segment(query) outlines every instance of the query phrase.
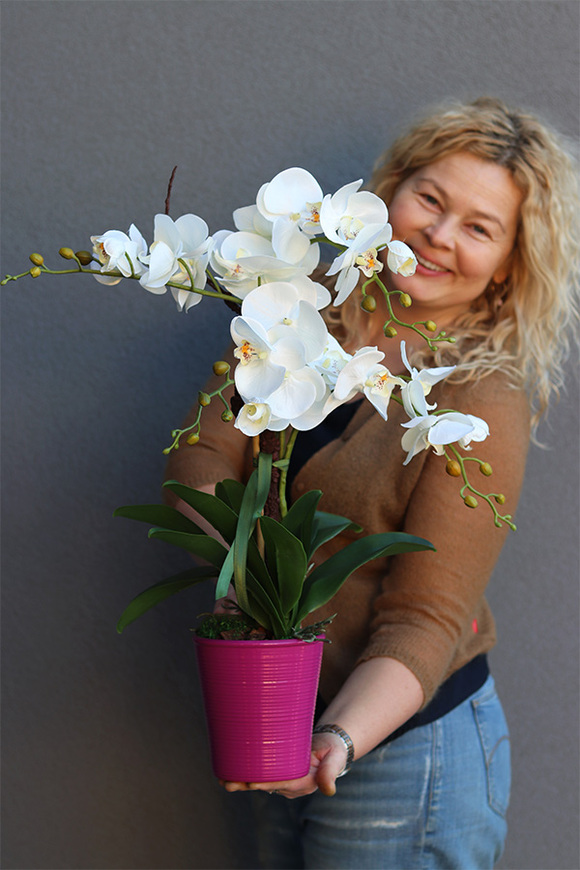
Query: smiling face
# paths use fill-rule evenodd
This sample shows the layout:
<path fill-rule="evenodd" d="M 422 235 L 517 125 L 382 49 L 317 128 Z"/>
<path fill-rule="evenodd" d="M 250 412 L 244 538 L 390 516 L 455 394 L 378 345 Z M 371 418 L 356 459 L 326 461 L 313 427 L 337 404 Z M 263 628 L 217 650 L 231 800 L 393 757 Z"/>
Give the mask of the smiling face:
<path fill-rule="evenodd" d="M 388 274 L 389 286 L 410 294 L 413 300 L 413 320 L 434 319 L 438 326 L 451 324 L 457 316 L 469 309 L 471 303 L 482 294 L 491 280 L 500 283 L 509 275 L 511 255 L 516 238 L 522 195 L 508 169 L 465 152 L 457 152 L 418 170 L 398 187 L 389 205 L 389 219 L 393 227 L 394 237 L 408 243 L 417 256 L 418 264 L 415 275 L 409 278 Z"/>

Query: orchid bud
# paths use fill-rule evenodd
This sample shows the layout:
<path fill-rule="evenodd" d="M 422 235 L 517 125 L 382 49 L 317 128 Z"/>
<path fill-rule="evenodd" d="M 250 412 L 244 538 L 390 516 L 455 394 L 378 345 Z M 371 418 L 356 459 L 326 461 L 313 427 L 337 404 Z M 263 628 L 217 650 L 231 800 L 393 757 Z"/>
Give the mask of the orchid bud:
<path fill-rule="evenodd" d="M 191 433 L 186 439 L 188 444 L 193 446 L 194 445 L 198 443 L 200 439 L 200 437 L 198 433 Z"/>
<path fill-rule="evenodd" d="M 385 336 L 389 338 L 393 338 L 397 335 L 397 331 L 394 326 L 389 325 L 385 327 L 384 327 L 383 331 Z"/>
<path fill-rule="evenodd" d="M 42 255 L 38 253 L 32 253 L 29 257 L 30 261 L 36 266 L 40 266 L 44 264 L 44 259 Z"/>
<path fill-rule="evenodd" d="M 429 320 L 425 323 L 425 327 L 428 331 L 432 332 L 435 332 L 437 328 L 436 324 L 433 320 Z"/>
<path fill-rule="evenodd" d="M 227 409 L 226 409 L 222 412 L 221 417 L 222 421 L 227 423 L 231 421 L 232 420 L 234 416 L 231 410 Z"/>
<path fill-rule="evenodd" d="M 41 270 L 39 266 L 34 266 L 29 270 L 29 274 L 34 278 L 40 276 L 41 272 Z"/>
<path fill-rule="evenodd" d="M 401 305 L 405 308 L 409 308 L 412 304 L 412 300 L 411 296 L 407 293 L 402 293 L 399 298 L 399 301 Z"/>
<path fill-rule="evenodd" d="M 506 498 L 504 494 L 500 493 L 495 496 L 495 502 L 501 505 L 505 504 Z"/>
<path fill-rule="evenodd" d="M 200 391 L 198 394 L 198 401 L 201 406 L 205 407 L 210 404 L 211 398 L 206 392 Z"/>
<path fill-rule="evenodd" d="M 486 476 L 491 476 L 492 472 L 492 468 L 490 464 L 486 462 L 484 462 L 480 464 L 479 469 L 482 474 Z"/>
<path fill-rule="evenodd" d="M 469 495 L 464 498 L 464 504 L 468 507 L 473 509 L 477 507 L 478 505 L 477 499 L 473 496 Z"/>
<path fill-rule="evenodd" d="M 89 265 L 92 261 L 93 258 L 91 253 L 85 250 L 80 250 L 82 251 L 77 251 L 75 255 L 79 262 L 84 266 Z"/>
<path fill-rule="evenodd" d="M 229 372 L 230 368 L 229 364 L 222 360 L 220 360 L 213 363 L 213 371 L 215 375 L 220 376 L 225 375 Z"/>
<path fill-rule="evenodd" d="M 367 312 L 371 313 L 376 310 L 377 304 L 376 300 L 373 296 L 369 295 L 365 295 L 361 303 L 361 308 Z"/>
<path fill-rule="evenodd" d="M 446 465 L 446 471 L 450 476 L 457 477 L 461 476 L 461 467 L 459 462 L 455 460 L 449 460 Z"/>
<path fill-rule="evenodd" d="M 59 255 L 65 259 L 69 260 L 74 258 L 74 252 L 71 248 L 67 247 L 61 247 L 59 250 Z"/>

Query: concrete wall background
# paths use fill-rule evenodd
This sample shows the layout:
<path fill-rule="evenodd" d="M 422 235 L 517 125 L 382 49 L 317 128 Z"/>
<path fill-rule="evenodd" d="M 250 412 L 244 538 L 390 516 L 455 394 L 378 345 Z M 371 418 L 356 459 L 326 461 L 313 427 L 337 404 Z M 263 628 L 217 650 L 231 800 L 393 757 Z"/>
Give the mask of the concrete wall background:
<path fill-rule="evenodd" d="M 117 637 L 114 627 L 121 610 L 138 590 L 184 565 L 180 554 L 146 540 L 144 529 L 110 516 L 117 505 L 157 499 L 169 431 L 180 421 L 222 347 L 226 317 L 209 303 L 178 316 L 170 297 L 154 297 L 130 282 L 109 289 L 89 280 L 43 278 L 9 285 L 2 289 L 3 367 L 3 862 L 4 868 L 250 868 L 256 865 L 244 796 L 222 795 L 210 772 L 189 627 L 210 602 L 206 591 L 173 600 Z M 288 165 L 305 165 L 327 190 L 369 173 L 374 158 L 409 114 L 440 98 L 490 93 L 531 108 L 577 140 L 579 4 L 573 2 L 501 2 L 286 0 L 44 2 L 4 0 L 2 7 L 2 138 L 3 240 L 2 273 L 24 271 L 30 251 L 39 250 L 55 265 L 59 246 L 89 247 L 89 235 L 134 223 L 150 238 L 154 213 L 162 211 L 169 174 L 178 163 L 171 214 L 193 211 L 206 217 L 212 231 L 231 226 L 231 209 L 252 201 L 260 184 Z M 492 660 L 513 733 L 514 769 L 511 833 L 501 867 L 517 870 L 578 868 L 578 394 L 575 379 L 540 433 L 549 450 L 532 449 L 516 534 L 510 538 L 490 589 L 501 636 Z"/>

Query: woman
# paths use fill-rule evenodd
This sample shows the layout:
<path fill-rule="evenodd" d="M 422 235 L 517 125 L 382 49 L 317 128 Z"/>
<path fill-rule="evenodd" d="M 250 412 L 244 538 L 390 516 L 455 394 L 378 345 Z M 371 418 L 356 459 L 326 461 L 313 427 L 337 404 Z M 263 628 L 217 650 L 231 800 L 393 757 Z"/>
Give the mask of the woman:
<path fill-rule="evenodd" d="M 493 526 L 487 511 L 468 511 L 458 496 L 457 481 L 443 473 L 442 459 L 424 450 L 403 469 L 399 424 L 407 418 L 397 405 L 390 410 L 387 426 L 368 404 L 358 404 L 328 418 L 327 444 L 314 448 L 307 432 L 299 437 L 292 462 L 292 496 L 316 487 L 323 491 L 323 509 L 351 517 L 369 533 L 399 529 L 430 539 L 437 553 L 413 553 L 375 562 L 357 572 L 316 619 L 339 613 L 329 628 L 320 687 L 322 702 L 313 739 L 311 773 L 299 781 L 263 784 L 225 783 L 226 789 L 278 793 L 257 795 L 263 866 L 270 868 L 488 868 L 498 860 L 505 840 L 510 771 L 508 730 L 485 656 L 495 641 L 494 622 L 483 595 L 506 534 Z M 559 389 L 568 328 L 575 318 L 575 173 L 558 139 L 532 116 L 509 110 L 497 100 L 481 99 L 469 105 L 449 104 L 413 126 L 380 160 L 369 186 L 388 204 L 394 235 L 412 247 L 419 263 L 413 277 L 382 272 L 388 287 L 411 294 L 413 322 L 431 321 L 457 338 L 434 355 L 412 330 L 399 328 L 395 341 L 382 332 L 387 313 L 382 299 L 371 316 L 361 310 L 356 293 L 330 316 L 334 332 L 347 349 L 376 344 L 392 374 L 405 373 L 398 339 L 404 339 L 413 365 L 457 364 L 456 372 L 430 394 L 439 406 L 482 416 L 491 428 L 484 451 L 512 511 L 515 507 L 524 472 L 527 444 L 552 391 Z M 172 454 L 168 475 L 200 488 L 226 476 L 247 476 L 247 440 L 204 417 L 204 448 Z M 347 776 L 336 782 L 354 759 Z"/>

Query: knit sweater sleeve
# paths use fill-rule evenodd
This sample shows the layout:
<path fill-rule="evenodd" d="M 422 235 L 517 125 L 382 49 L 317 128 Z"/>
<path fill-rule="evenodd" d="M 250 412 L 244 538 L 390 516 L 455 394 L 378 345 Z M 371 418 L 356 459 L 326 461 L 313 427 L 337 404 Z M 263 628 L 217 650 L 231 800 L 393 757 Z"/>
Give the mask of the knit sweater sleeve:
<path fill-rule="evenodd" d="M 433 554 L 412 553 L 392 559 L 375 603 L 369 640 L 359 662 L 377 656 L 393 656 L 412 670 L 423 686 L 426 704 L 458 661 L 458 648 L 468 649 L 476 615 L 508 529 L 495 527 L 488 506 L 481 501 L 476 509 L 466 507 L 459 495 L 460 482 L 444 473 L 444 459 L 431 453 L 426 459 L 409 501 L 404 520 L 404 530 L 428 539 L 437 549 Z M 489 377 L 469 391 L 465 407 L 488 422 L 490 435 L 483 444 L 473 444 L 473 453 L 489 462 L 494 470 L 491 477 L 482 476 L 475 462 L 467 462 L 470 479 L 483 492 L 502 491 L 510 508 L 515 510 L 522 482 L 529 437 L 529 414 L 527 400 L 522 391 L 509 389 L 495 377 Z M 458 407 L 452 392 L 439 407 Z"/>

